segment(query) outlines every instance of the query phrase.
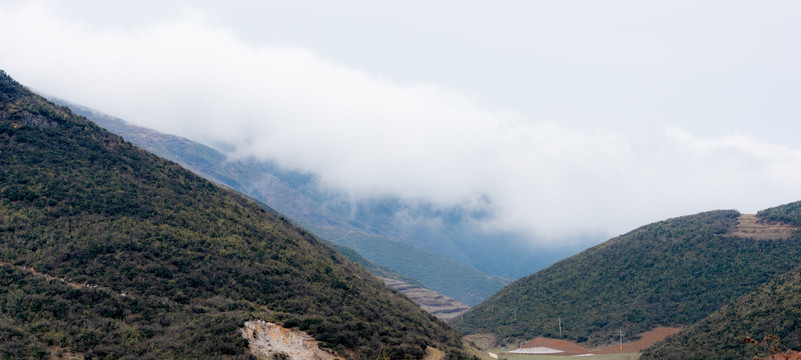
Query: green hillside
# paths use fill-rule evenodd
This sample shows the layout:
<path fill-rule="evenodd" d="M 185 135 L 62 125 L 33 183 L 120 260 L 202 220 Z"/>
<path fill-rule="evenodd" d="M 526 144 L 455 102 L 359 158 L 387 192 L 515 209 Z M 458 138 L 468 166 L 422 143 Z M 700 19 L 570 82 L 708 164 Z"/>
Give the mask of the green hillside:
<path fill-rule="evenodd" d="M 354 249 L 363 259 L 352 257 L 355 253 L 346 250 L 345 254 L 353 261 L 365 265 L 362 259 L 392 270 L 383 269 L 375 272 L 380 266 L 365 266 L 375 275 L 415 283 L 457 299 L 469 305 L 475 305 L 497 292 L 505 285 L 499 278 L 489 276 L 471 267 L 381 233 L 372 226 L 386 220 L 381 214 L 375 215 L 369 225 L 351 220 L 327 208 L 322 204 L 333 200 L 319 196 L 305 175 L 281 170 L 270 163 L 251 159 L 231 160 L 221 153 L 209 147 L 178 136 L 168 135 L 126 123 L 122 120 L 79 106 L 60 101 L 82 115 L 131 142 L 162 157 L 175 161 L 207 178 L 228 186 L 260 201 L 277 210 L 321 238 Z M 452 249 L 451 254 L 459 254 L 457 250 Z"/>
<path fill-rule="evenodd" d="M 643 352 L 642 359 L 753 359 L 755 355 L 764 356 L 770 351 L 762 347 L 743 343 L 742 339 L 747 336 L 760 341 L 770 334 L 778 337 L 784 346 L 797 350 L 801 349 L 801 267 L 791 271 L 772 280 L 716 311 L 707 317 L 675 335 L 668 338 Z M 801 201 L 759 212 L 758 217 L 765 219 L 784 221 L 801 226 Z M 796 239 L 801 238 L 801 234 L 796 234 Z"/>
<path fill-rule="evenodd" d="M 776 335 L 786 347 L 801 350 L 801 269 L 796 269 L 790 273 L 773 280 L 716 311 L 706 318 L 644 351 L 641 359 L 752 359 L 758 355 L 763 356 L 767 354 L 766 349 L 752 344 L 746 344 L 741 340 L 745 337 L 750 337 L 760 341 L 769 335 Z"/>
<path fill-rule="evenodd" d="M 453 297 L 470 306 L 475 305 L 501 289 L 504 285 L 500 280 L 488 276 L 475 269 L 463 266 L 456 266 L 451 262 L 442 260 L 440 256 L 408 245 L 402 242 L 372 234 L 360 232 L 352 232 L 338 240 L 339 243 L 355 250 L 360 254 L 376 263 L 382 264 L 393 269 L 402 269 L 404 274 L 416 280 L 423 286 L 446 295 L 453 294 L 459 295 Z"/>
<path fill-rule="evenodd" d="M 244 320 L 261 318 L 306 330 L 324 346 L 347 356 L 373 359 L 383 352 L 397 358 L 420 358 L 429 345 L 446 351 L 452 359 L 462 357 L 460 335 L 384 285 L 380 281 L 303 230 L 248 198 L 221 188 L 171 162 L 148 153 L 65 109 L 36 96 L 0 71 L 0 284 L 0 358 L 34 358 L 58 351 L 77 352 L 93 358 L 153 358 L 246 357 L 247 348 L 238 331 Z"/>
<path fill-rule="evenodd" d="M 800 238 L 759 240 L 734 236 L 739 216 L 736 211 L 714 211 L 662 221 L 645 226 L 594 247 L 516 282 L 462 316 L 453 325 L 465 333 L 494 333 L 502 340 L 540 336 L 559 337 L 557 319 L 561 318 L 564 338 L 595 345 L 613 343 L 620 329 L 629 337 L 660 326 L 687 326 L 705 317 L 733 299 L 748 292 L 777 275 L 795 267 L 801 251 Z"/>
<path fill-rule="evenodd" d="M 356 252 L 356 251 L 348 247 L 326 241 L 324 241 L 325 244 L 346 257 L 351 261 L 361 266 L 369 272 L 374 275 L 381 278 L 387 278 L 402 281 L 413 284 L 420 285 L 417 280 L 395 271 L 387 267 L 375 264 L 367 260 Z"/>

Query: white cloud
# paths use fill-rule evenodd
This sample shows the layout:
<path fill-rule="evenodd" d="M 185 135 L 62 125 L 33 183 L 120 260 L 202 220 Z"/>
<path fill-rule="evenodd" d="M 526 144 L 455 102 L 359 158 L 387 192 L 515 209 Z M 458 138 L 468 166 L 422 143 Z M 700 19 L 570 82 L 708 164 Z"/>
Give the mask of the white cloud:
<path fill-rule="evenodd" d="M 488 226 L 509 227 L 545 237 L 587 231 L 619 233 L 650 221 L 717 208 L 735 208 L 749 212 L 801 198 L 801 152 L 740 135 L 702 138 L 676 128 L 623 130 L 596 126 L 589 127 L 533 118 L 515 111 L 489 108 L 457 89 L 430 83 L 401 85 L 331 61 L 305 49 L 250 45 L 223 28 L 209 25 L 200 14 L 149 25 L 134 31 L 88 29 L 86 25 L 63 20 L 43 5 L 0 6 L 0 33 L 14 36 L 0 36 L 0 66 L 12 76 L 35 89 L 118 116 L 132 122 L 230 149 L 231 155 L 273 158 L 284 166 L 317 174 L 323 184 L 359 197 L 394 196 L 446 206 L 468 206 L 486 195 L 496 215 Z"/>

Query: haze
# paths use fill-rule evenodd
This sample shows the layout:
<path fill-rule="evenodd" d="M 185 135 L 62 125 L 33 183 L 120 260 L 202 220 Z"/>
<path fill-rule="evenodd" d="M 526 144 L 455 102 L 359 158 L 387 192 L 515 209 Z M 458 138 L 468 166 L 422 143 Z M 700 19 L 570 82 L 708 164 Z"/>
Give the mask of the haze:
<path fill-rule="evenodd" d="M 791 1 L 625 2 L 570 1 L 443 2 L 246 2 L 142 1 L 126 5 L 103 1 L 41 2 L 1 1 L 0 10 L 0 69 L 37 91 L 88 106 L 137 124 L 203 142 L 236 157 L 271 159 L 288 168 L 315 174 L 322 186 L 358 197 L 394 197 L 446 207 L 482 208 L 493 213 L 485 225 L 525 232 L 544 244 L 562 235 L 600 231 L 612 236 L 652 221 L 714 209 L 735 209 L 747 213 L 801 199 L 801 148 L 797 139 L 801 131 L 801 52 L 801 3 Z"/>

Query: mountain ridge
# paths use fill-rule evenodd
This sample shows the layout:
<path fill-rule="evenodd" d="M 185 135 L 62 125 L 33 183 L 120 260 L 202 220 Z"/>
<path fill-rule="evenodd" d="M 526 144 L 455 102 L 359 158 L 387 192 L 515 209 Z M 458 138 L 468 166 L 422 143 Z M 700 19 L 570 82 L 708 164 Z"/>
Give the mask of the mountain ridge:
<path fill-rule="evenodd" d="M 749 292 L 735 299 L 703 319 L 691 325 L 679 333 L 669 337 L 643 352 L 641 359 L 752 359 L 758 356 L 767 356 L 772 349 L 743 342 L 746 337 L 761 341 L 766 338 L 775 337 L 781 345 L 790 349 L 801 349 L 801 271 L 801 267 L 796 267 L 786 272 L 780 271 L 779 275 Z M 774 236 L 776 228 L 786 229 L 788 224 L 797 230 L 791 236 L 801 239 L 801 233 L 797 231 L 801 224 L 801 201 L 799 201 L 759 211 L 755 218 L 770 230 L 769 234 Z"/>
<path fill-rule="evenodd" d="M 72 104 L 63 100 L 54 100 L 147 150 L 181 164 L 200 175 L 245 194 L 288 216 L 302 226 L 330 242 L 349 247 L 371 262 L 389 268 L 406 276 L 406 278 L 388 276 L 388 272 L 382 270 L 378 275 L 408 282 L 410 278 L 428 288 L 457 299 L 469 305 L 474 305 L 498 291 L 507 283 L 502 279 L 484 274 L 473 268 L 385 235 L 380 231 L 370 232 L 363 229 L 374 229 L 367 225 L 343 218 L 319 204 L 317 200 L 306 194 L 315 191 L 301 189 L 305 187 L 313 187 L 307 175 L 283 171 L 271 163 L 253 160 L 232 160 L 210 147 L 179 136 L 165 134 L 149 129 L 130 124 L 122 120 L 85 107 Z"/>
<path fill-rule="evenodd" d="M 687 326 L 703 318 L 733 299 L 750 291 L 790 266 L 801 253 L 798 236 L 787 239 L 765 241 L 729 236 L 737 227 L 740 214 L 730 210 L 719 210 L 666 220 L 643 226 L 591 248 L 513 283 L 486 301 L 473 308 L 452 323 L 455 327 L 466 333 L 492 332 L 502 341 L 532 338 L 536 336 L 559 337 L 556 318 L 560 318 L 564 329 L 563 338 L 595 345 L 613 343 L 621 328 L 628 334 L 638 334 L 659 326 Z"/>
<path fill-rule="evenodd" d="M 325 348 L 350 358 L 376 358 L 382 351 L 398 358 L 419 358 L 429 347 L 442 349 L 450 358 L 467 358 L 460 336 L 444 323 L 431 316 L 301 228 L 266 207 L 232 191 L 220 187 L 167 160 L 161 159 L 102 129 L 95 124 L 41 98 L 0 72 L 0 187 L 0 260 L 13 266 L 0 266 L 0 337 L 0 353 L 23 358 L 66 351 L 90 357 L 133 358 L 185 358 L 210 357 L 247 358 L 247 344 L 239 332 L 245 321 L 257 318 L 299 328 L 313 336 Z M 21 267 L 73 283 L 92 284 L 82 288 L 24 271 Z"/>

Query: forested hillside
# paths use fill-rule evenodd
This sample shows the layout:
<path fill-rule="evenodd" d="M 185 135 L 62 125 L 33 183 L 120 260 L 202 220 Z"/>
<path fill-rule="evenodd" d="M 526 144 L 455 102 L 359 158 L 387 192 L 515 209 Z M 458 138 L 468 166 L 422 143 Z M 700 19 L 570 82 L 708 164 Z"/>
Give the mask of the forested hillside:
<path fill-rule="evenodd" d="M 715 211 L 663 221 L 645 226 L 601 244 L 514 283 L 483 303 L 470 310 L 453 324 L 466 333 L 494 332 L 500 340 L 540 336 L 559 337 L 558 322 L 561 317 L 564 338 L 595 345 L 613 342 L 621 329 L 629 337 L 660 326 L 687 326 L 705 317 L 733 299 L 754 289 L 761 284 L 796 266 L 801 250 L 799 237 L 768 240 L 758 240 L 734 235 L 740 217 L 736 211 Z"/>
<path fill-rule="evenodd" d="M 348 357 L 373 359 L 382 353 L 395 358 L 420 358 L 428 346 L 439 348 L 453 358 L 463 357 L 460 335 L 384 285 L 380 281 L 309 234 L 259 204 L 201 178 L 171 162 L 149 154 L 86 120 L 31 93 L 0 71 L 0 262 L 0 355 L 9 358 L 35 358 L 62 351 L 78 353 L 95 358 L 183 358 L 247 356 L 247 346 L 237 331 L 245 320 L 258 318 L 300 328 L 315 337 L 323 346 Z"/>
<path fill-rule="evenodd" d="M 801 268 L 796 268 L 772 280 L 716 311 L 706 318 L 644 351 L 642 359 L 752 359 L 757 355 L 764 356 L 769 353 L 771 349 L 742 342 L 744 336 L 760 341 L 771 335 L 777 337 L 783 346 L 801 351 Z M 797 225 L 801 224 L 801 201 L 769 209 L 758 213 L 758 217 L 765 220 L 784 221 Z M 796 239 L 801 239 L 801 234 L 795 234 Z"/>
<path fill-rule="evenodd" d="M 471 305 L 477 304 L 500 290 L 505 285 L 500 279 L 486 275 L 472 267 L 456 262 L 452 258 L 466 259 L 454 245 L 444 237 L 437 238 L 448 257 L 425 250 L 386 234 L 384 230 L 395 227 L 387 218 L 392 219 L 399 205 L 389 201 L 395 208 L 387 210 L 388 205 L 370 203 L 371 210 L 363 210 L 356 213 L 373 212 L 372 216 L 362 215 L 357 220 L 343 214 L 351 215 L 350 206 L 341 199 L 319 190 L 311 176 L 282 169 L 270 162 L 253 159 L 229 159 L 223 154 L 209 147 L 187 139 L 132 125 L 122 120 L 80 106 L 57 100 L 103 127 L 122 136 L 129 141 L 160 156 L 177 162 L 207 178 L 228 186 L 272 207 L 315 234 L 331 242 L 349 247 L 366 260 L 401 273 L 402 277 L 390 276 L 383 270 L 374 274 L 408 282 L 410 278 L 425 287 L 437 291 Z M 509 259 L 495 262 L 508 265 Z M 419 241 L 421 237 L 409 235 Z M 372 265 L 368 270 L 378 270 Z M 356 255 L 350 251 L 345 255 Z"/>
<path fill-rule="evenodd" d="M 764 285 L 716 311 L 708 317 L 646 350 L 640 359 L 752 359 L 758 355 L 765 355 L 771 350 L 742 342 L 746 336 L 761 341 L 767 336 L 773 335 L 780 339 L 783 345 L 793 349 L 801 349 L 801 270 L 797 269 Z"/>

